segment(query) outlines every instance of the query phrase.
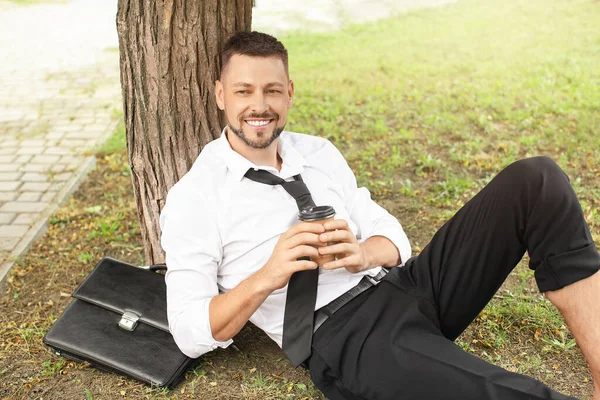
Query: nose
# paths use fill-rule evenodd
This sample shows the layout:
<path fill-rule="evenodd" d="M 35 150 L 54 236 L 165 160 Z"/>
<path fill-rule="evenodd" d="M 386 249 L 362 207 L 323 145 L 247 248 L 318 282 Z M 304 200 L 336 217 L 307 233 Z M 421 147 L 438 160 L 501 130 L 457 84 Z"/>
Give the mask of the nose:
<path fill-rule="evenodd" d="M 251 108 L 253 112 L 258 113 L 262 113 L 268 110 L 268 107 L 267 98 L 262 91 L 257 91 L 254 94 Z"/>

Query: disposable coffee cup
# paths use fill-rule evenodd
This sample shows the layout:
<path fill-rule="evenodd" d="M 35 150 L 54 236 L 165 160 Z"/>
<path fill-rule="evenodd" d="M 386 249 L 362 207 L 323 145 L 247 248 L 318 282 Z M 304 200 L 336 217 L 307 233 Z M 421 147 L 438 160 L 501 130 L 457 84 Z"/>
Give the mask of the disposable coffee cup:
<path fill-rule="evenodd" d="M 299 213 L 299 219 L 304 222 L 312 222 L 322 224 L 322 225 L 329 221 L 334 219 L 335 213 L 335 209 L 331 206 L 317 206 L 313 207 L 309 207 L 302 209 Z M 322 266 L 326 263 L 336 260 L 334 255 L 322 255 L 312 259 L 318 266 Z"/>

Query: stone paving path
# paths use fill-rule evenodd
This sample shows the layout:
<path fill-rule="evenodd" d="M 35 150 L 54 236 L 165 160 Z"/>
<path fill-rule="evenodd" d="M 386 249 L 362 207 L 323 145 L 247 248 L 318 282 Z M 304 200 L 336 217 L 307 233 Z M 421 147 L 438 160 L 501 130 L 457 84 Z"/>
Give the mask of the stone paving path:
<path fill-rule="evenodd" d="M 117 5 L 103 0 L 80 0 L 67 3 L 52 3 L 24 6 L 0 2 L 0 52 L 3 60 L 0 67 L 0 280 L 4 277 L 16 257 L 24 252 L 35 237 L 44 231 L 47 219 L 78 185 L 95 163 L 95 158 L 90 154 L 114 132 L 121 104 L 118 56 L 118 41 L 114 21 Z"/>
<path fill-rule="evenodd" d="M 118 42 L 115 25 L 117 0 L 72 0 L 67 2 L 34 4 L 25 6 L 0 0 L 0 115 L 0 281 L 4 278 L 16 258 L 24 252 L 35 238 L 44 232 L 48 218 L 79 184 L 96 162 L 92 152 L 114 132 L 122 106 L 119 77 Z M 373 20 L 419 6 L 435 6 L 455 0 L 256 0 L 253 16 L 253 29 L 276 34 L 288 29 L 324 30 L 337 29 L 346 23 Z"/>

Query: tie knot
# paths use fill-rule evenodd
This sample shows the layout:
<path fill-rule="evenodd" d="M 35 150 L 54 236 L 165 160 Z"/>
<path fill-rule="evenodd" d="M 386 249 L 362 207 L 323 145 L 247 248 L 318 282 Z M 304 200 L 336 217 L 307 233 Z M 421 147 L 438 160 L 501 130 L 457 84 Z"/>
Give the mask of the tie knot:
<path fill-rule="evenodd" d="M 296 201 L 299 210 L 309 207 L 313 207 L 316 206 L 306 185 L 302 180 L 301 176 L 297 175 L 294 177 L 296 180 L 288 182 L 283 179 L 278 177 L 267 171 L 263 170 L 257 170 L 250 168 L 244 176 L 251 180 L 261 183 L 271 185 L 281 185 Z"/>
<path fill-rule="evenodd" d="M 267 171 L 263 170 L 258 170 L 251 168 L 244 174 L 247 178 L 260 183 L 272 185 L 282 184 L 286 181 L 282 179 Z"/>

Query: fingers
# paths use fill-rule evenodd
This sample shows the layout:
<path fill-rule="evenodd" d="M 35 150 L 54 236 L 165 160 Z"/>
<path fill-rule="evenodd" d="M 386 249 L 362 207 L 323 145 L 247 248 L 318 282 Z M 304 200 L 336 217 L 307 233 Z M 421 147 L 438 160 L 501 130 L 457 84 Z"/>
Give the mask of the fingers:
<path fill-rule="evenodd" d="M 317 252 L 321 255 L 336 254 L 353 253 L 357 252 L 354 249 L 355 245 L 347 243 L 336 243 L 338 244 L 333 244 L 329 246 L 319 248 Z"/>
<path fill-rule="evenodd" d="M 341 268 L 345 268 L 352 271 L 358 271 L 361 269 L 360 256 L 354 253 L 353 255 L 330 262 L 326 263 L 322 266 L 324 269 L 329 270 Z"/>
<path fill-rule="evenodd" d="M 319 223 L 304 222 L 300 222 L 281 235 L 281 238 L 285 240 L 290 238 L 300 233 L 308 233 L 319 234 L 324 232 L 325 228 Z"/>
<path fill-rule="evenodd" d="M 285 247 L 289 249 L 302 245 L 306 244 L 314 246 L 322 246 L 325 244 L 320 241 L 318 234 L 306 232 L 302 232 L 297 234 L 290 238 L 285 241 Z"/>
<path fill-rule="evenodd" d="M 301 257 L 306 257 L 317 258 L 319 255 L 317 248 L 307 245 L 301 245 L 293 248 L 289 250 L 288 257 L 293 260 L 293 259 L 297 259 Z"/>
<path fill-rule="evenodd" d="M 301 260 L 293 262 L 293 268 L 295 272 L 305 270 L 313 270 L 317 268 L 318 268 L 318 266 L 316 262 L 308 260 Z"/>
<path fill-rule="evenodd" d="M 357 241 L 355 235 L 349 230 L 339 230 L 335 231 L 328 231 L 324 233 L 319 235 L 319 240 L 324 243 L 331 242 L 344 242 L 353 243 Z"/>
<path fill-rule="evenodd" d="M 328 221 L 328 222 L 324 224 L 324 228 L 327 230 L 333 230 L 337 229 L 350 230 L 347 221 L 342 219 L 335 219 L 337 220 Z"/>

